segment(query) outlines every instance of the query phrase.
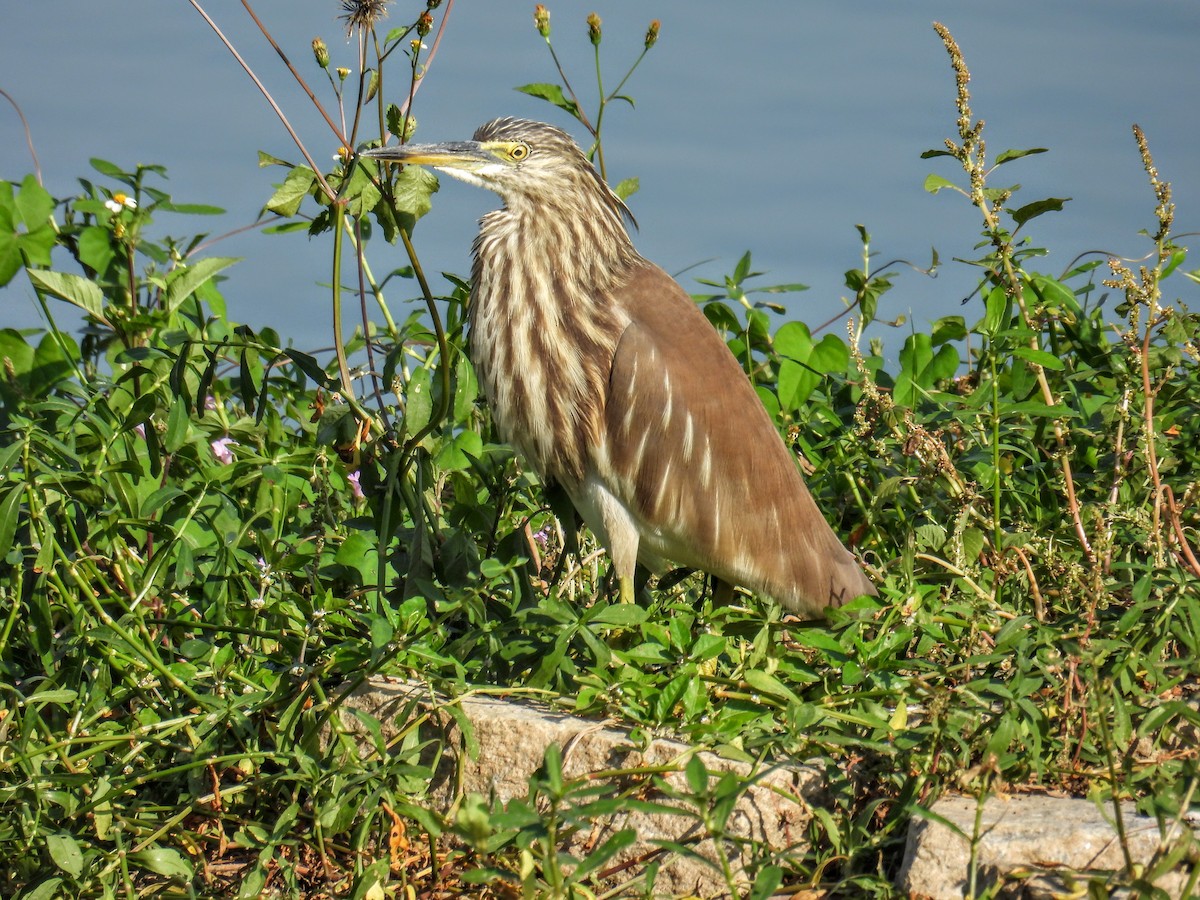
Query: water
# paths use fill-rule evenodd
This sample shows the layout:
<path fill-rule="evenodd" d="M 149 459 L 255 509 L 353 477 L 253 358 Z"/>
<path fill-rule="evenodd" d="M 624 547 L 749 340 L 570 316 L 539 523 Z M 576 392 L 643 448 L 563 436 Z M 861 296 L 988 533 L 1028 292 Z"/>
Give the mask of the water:
<path fill-rule="evenodd" d="M 584 17 L 594 7 L 604 19 L 603 56 L 610 85 L 639 51 L 648 19 L 662 19 L 662 37 L 628 87 L 638 107 L 615 106 L 605 120 L 610 181 L 638 175 L 642 190 L 632 198 L 640 250 L 698 292 L 694 277 L 720 278 L 747 249 L 769 282 L 804 282 L 812 289 L 788 297 L 789 315 L 819 323 L 842 309 L 843 272 L 861 263 L 855 223 L 869 227 L 879 263 L 899 257 L 924 265 L 935 245 L 946 264 L 936 280 L 905 271 L 878 314 L 922 323 L 955 312 L 974 285 L 974 270 L 949 260 L 972 255 L 980 218 L 959 196 L 922 190 L 929 172 L 960 179 L 951 161 L 918 158 L 954 132 L 953 76 L 931 21 L 948 24 L 971 65 L 974 113 L 987 120 L 988 148 L 1047 146 L 1051 152 L 1006 166 L 998 183 L 1021 182 L 1021 203 L 1047 196 L 1073 197 L 1063 212 L 1036 219 L 1028 230 L 1036 242 L 1054 250 L 1037 268 L 1059 274 L 1079 252 L 1096 249 L 1137 257 L 1150 247 L 1137 231 L 1153 227 L 1153 201 L 1129 129 L 1135 121 L 1145 129 L 1162 176 L 1174 183 L 1178 231 L 1194 230 L 1200 217 L 1199 121 L 1192 106 L 1200 75 L 1194 40 L 1200 32 L 1200 5 L 1093 0 L 1052 4 L 1023 0 L 1003 4 L 839 2 L 737 4 L 712 0 L 594 0 L 594 4 L 551 3 L 555 43 L 586 103 L 595 94 Z M 55 195 L 72 194 L 93 155 L 130 167 L 137 162 L 166 164 L 175 200 L 220 205 L 229 212 L 215 221 L 160 215 L 159 232 L 227 231 L 252 221 L 283 173 L 256 167 L 258 149 L 293 160 L 300 157 L 260 95 L 188 3 L 141 0 L 110 4 L 70 0 L 57 3 L 6 3 L 0 14 L 0 86 L 15 96 L 28 116 L 46 184 Z M 514 113 L 572 126 L 564 114 L 511 88 L 554 78 L 550 59 L 531 22 L 532 3 L 457 1 L 443 43 L 415 105 L 422 140 L 459 139 L 493 116 Z M 328 346 L 329 241 L 251 233 L 226 240 L 211 252 L 244 257 L 223 287 L 232 318 L 259 327 L 272 325 L 304 348 Z M 433 212 L 419 225 L 415 239 L 427 272 L 467 272 L 476 219 L 496 202 L 490 194 L 445 179 Z M 271 89 L 318 159 L 329 159 L 335 142 L 237 3 L 208 0 L 207 8 Z M 335 64 L 351 64 L 333 0 L 259 0 L 255 9 L 325 101 L 308 43 L 317 34 L 328 40 Z M 18 180 L 32 168 L 16 115 L 0 108 L 0 177 Z M 22 278 L 0 293 L 0 327 L 36 325 L 41 317 Z M 371 249 L 376 273 L 403 263 L 402 252 L 381 243 Z M 397 24 L 420 6 L 401 2 L 392 9 Z M 896 332 L 879 323 L 872 330 L 895 346 Z M 394 290 L 389 298 L 399 319 L 406 298 Z"/>

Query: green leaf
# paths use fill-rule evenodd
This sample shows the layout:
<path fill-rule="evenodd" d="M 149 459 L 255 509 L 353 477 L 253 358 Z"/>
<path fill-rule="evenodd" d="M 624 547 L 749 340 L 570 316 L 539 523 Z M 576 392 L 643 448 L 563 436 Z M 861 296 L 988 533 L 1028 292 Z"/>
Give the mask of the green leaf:
<path fill-rule="evenodd" d="M 239 258 L 211 257 L 201 259 L 191 265 L 178 267 L 166 276 L 166 302 L 168 311 L 173 312 L 177 310 L 182 302 L 221 271 L 240 260 Z"/>
<path fill-rule="evenodd" d="M 783 878 L 783 871 L 779 866 L 768 865 L 760 869 L 755 878 L 752 888 L 747 896 L 747 900 L 769 900 L 781 883 Z"/>
<path fill-rule="evenodd" d="M 78 691 L 70 689 L 55 689 L 51 688 L 39 691 L 25 701 L 33 708 L 39 708 L 45 705 L 50 704 L 66 707 L 77 699 L 79 695 Z"/>
<path fill-rule="evenodd" d="M 685 773 L 688 784 L 694 794 L 700 795 L 707 792 L 709 779 L 707 770 L 699 753 L 693 753 L 686 766 Z"/>
<path fill-rule="evenodd" d="M 328 388 L 332 388 L 336 385 L 336 381 L 328 375 L 313 356 L 291 348 L 287 348 L 282 351 L 302 372 L 318 385 Z"/>
<path fill-rule="evenodd" d="M 972 527 L 964 530 L 962 534 L 962 539 L 963 556 L 969 566 L 974 564 L 979 558 L 985 546 L 985 536 L 981 530 Z"/>
<path fill-rule="evenodd" d="M 378 555 L 376 543 L 360 532 L 352 532 L 342 543 L 334 557 L 336 563 L 357 571 L 361 584 L 366 585 L 374 584 L 377 579 Z"/>
<path fill-rule="evenodd" d="M 649 611 L 635 604 L 627 603 L 617 603 L 605 607 L 590 619 L 591 623 L 624 628 L 630 628 L 641 624 L 649 619 Z"/>
<path fill-rule="evenodd" d="M 0 548 L 8 548 L 12 547 L 18 523 L 18 512 L 23 494 L 22 486 L 18 485 L 8 491 L 0 502 Z"/>
<path fill-rule="evenodd" d="M 411 233 L 417 221 L 432 209 L 431 197 L 440 187 L 436 176 L 423 167 L 410 165 L 404 167 L 395 180 L 393 187 L 393 194 L 397 216 L 397 222 L 406 232 Z"/>
<path fill-rule="evenodd" d="M 263 168 L 268 167 L 273 165 L 290 166 L 291 164 L 284 160 L 262 151 L 258 150 L 258 167 Z"/>
<path fill-rule="evenodd" d="M 572 873 L 572 880 L 578 882 L 586 875 L 595 871 L 619 852 L 633 845 L 637 839 L 637 831 L 632 828 L 624 828 L 613 834 L 598 847 L 591 851 L 580 863 Z"/>
<path fill-rule="evenodd" d="M 220 215 L 226 212 L 223 208 L 207 204 L 174 203 L 169 201 L 164 201 L 157 204 L 156 209 L 180 214 L 193 215 Z"/>
<path fill-rule="evenodd" d="M 0 361 L 3 361 L 6 377 L 11 370 L 11 382 L 9 377 L 0 378 L 0 396 L 2 396 L 10 386 L 21 392 L 30 390 L 30 381 L 34 364 L 35 350 L 15 328 L 0 329 Z"/>
<path fill-rule="evenodd" d="M 993 338 L 1006 326 L 1011 314 L 1011 303 L 1004 289 L 998 285 L 990 290 L 985 300 L 985 315 L 977 330 L 984 336 Z"/>
<path fill-rule="evenodd" d="M 479 459 L 483 454 L 483 439 L 479 431 L 472 429 L 464 429 L 458 433 L 449 441 L 445 443 L 435 459 L 435 463 L 438 467 L 450 472 L 466 470 L 470 468 L 472 459 Z"/>
<path fill-rule="evenodd" d="M 1052 407 L 1045 405 L 1041 400 L 1030 400 L 1004 406 L 1004 412 L 1006 416 L 1021 416 L 1063 418 L 1078 418 L 1077 413 L 1069 407 L 1060 404 Z"/>
<path fill-rule="evenodd" d="M 930 335 L 920 333 L 908 336 L 899 355 L 901 369 L 893 393 L 894 401 L 901 406 L 915 407 L 925 392 L 935 386 L 937 382 L 950 378 L 958 369 L 960 362 L 958 352 L 953 345 L 945 344 L 934 354 Z"/>
<path fill-rule="evenodd" d="M 78 238 L 78 251 L 80 261 L 101 275 L 105 274 L 117 257 L 113 245 L 111 229 L 100 226 L 90 226 L 82 229 Z"/>
<path fill-rule="evenodd" d="M 344 202 L 349 213 L 359 217 L 379 204 L 382 194 L 377 184 L 378 176 L 373 176 L 371 168 L 360 164 L 352 167 L 348 181 L 340 181 L 336 175 L 329 178 L 331 186 L 335 187 Z M 405 167 L 406 172 L 411 169 L 422 171 L 418 166 Z"/>
<path fill-rule="evenodd" d="M 1175 269 L 1185 261 L 1188 253 L 1187 248 L 1179 248 L 1172 251 L 1169 258 L 1160 275 L 1160 279 L 1164 279 L 1170 275 Z"/>
<path fill-rule="evenodd" d="M 67 334 L 54 335 L 45 334 L 35 350 L 28 380 L 28 388 L 31 393 L 40 397 L 48 395 L 52 389 L 58 386 L 71 376 L 74 370 L 71 358 L 64 354 L 72 354 L 75 360 L 79 360 L 79 352 L 73 338 Z"/>
<path fill-rule="evenodd" d="M 290 217 L 296 215 L 304 198 L 310 191 L 316 179 L 315 173 L 306 166 L 297 166 L 291 170 L 266 204 L 267 209 L 283 217 Z"/>
<path fill-rule="evenodd" d="M 21 900 L 54 900 L 62 895 L 59 889 L 62 883 L 62 879 L 56 876 L 45 880 L 41 882 L 35 887 L 19 895 Z"/>
<path fill-rule="evenodd" d="M 421 368 L 414 371 L 407 385 L 405 393 L 405 430 L 410 436 L 421 430 L 430 420 L 433 411 L 431 381 L 429 369 Z"/>
<path fill-rule="evenodd" d="M 1016 210 L 1008 210 L 1018 228 L 1026 222 L 1047 212 L 1054 211 L 1060 211 L 1071 198 L 1047 198 L 1024 205 Z"/>
<path fill-rule="evenodd" d="M 154 848 L 130 854 L 130 860 L 136 865 L 161 876 L 186 880 L 191 879 L 193 875 L 192 867 L 177 850 L 170 848 Z"/>
<path fill-rule="evenodd" d="M 640 179 L 636 176 L 624 179 L 617 183 L 613 189 L 614 191 L 621 200 L 626 200 L 634 194 L 640 189 Z"/>
<path fill-rule="evenodd" d="M 370 642 L 373 650 L 378 651 L 385 650 L 395 635 L 395 630 L 389 621 L 382 616 L 371 616 L 369 623 Z"/>
<path fill-rule="evenodd" d="M 108 161 L 94 157 L 88 160 L 92 168 L 101 174 L 115 179 L 132 186 L 132 181 L 129 173 L 125 172 L 122 168 Z"/>
<path fill-rule="evenodd" d="M 758 669 L 749 669 L 745 672 L 744 679 L 747 685 L 755 692 L 773 697 L 779 700 L 800 702 L 795 693 L 776 677 Z"/>
<path fill-rule="evenodd" d="M 454 421 L 461 424 L 467 422 L 474 412 L 476 400 L 479 394 L 479 387 L 474 368 L 464 354 L 460 354 L 456 362 L 455 371 L 455 391 L 453 403 L 453 411 Z"/>
<path fill-rule="evenodd" d="M 1059 370 L 1064 369 L 1064 363 L 1059 357 L 1049 352 L 1028 347 L 1019 346 L 1012 349 L 1012 354 L 1048 369 Z"/>
<path fill-rule="evenodd" d="M 15 195 L 11 182 L 0 182 L 0 286 L 8 283 L 26 265 L 33 267 L 47 267 L 51 264 L 50 252 L 56 241 L 56 234 L 51 222 L 54 205 L 53 199 L 37 182 L 33 175 L 28 175 Z"/>
<path fill-rule="evenodd" d="M 46 836 L 46 845 L 51 858 L 58 867 L 72 877 L 77 878 L 82 874 L 83 866 L 83 855 L 78 843 L 72 835 L 65 833 L 59 833 Z"/>
<path fill-rule="evenodd" d="M 385 123 L 388 131 L 393 135 L 403 135 L 405 118 L 400 109 L 396 104 L 392 103 L 387 105 L 385 112 Z"/>
<path fill-rule="evenodd" d="M 47 225 L 55 207 L 55 200 L 38 182 L 32 173 L 23 178 L 20 189 L 15 197 L 15 208 L 20 220 L 30 231 Z"/>
<path fill-rule="evenodd" d="M 103 312 L 104 298 L 100 289 L 93 281 L 77 275 L 46 270 L 28 270 L 30 280 L 40 289 L 75 305 L 89 313 L 98 320 L 105 321 Z"/>
<path fill-rule="evenodd" d="M 535 83 L 517 87 L 516 90 L 525 94 L 545 100 L 569 113 L 573 118 L 580 119 L 579 108 L 575 102 L 565 97 L 562 88 L 556 84 Z"/>
<path fill-rule="evenodd" d="M 782 326 L 775 335 L 774 346 L 781 357 L 777 385 L 777 391 L 781 407 L 788 410 L 800 409 L 825 375 L 844 371 L 849 361 L 849 347 L 835 334 L 827 334 L 818 342 L 814 342 L 805 323 L 791 322 Z"/>
<path fill-rule="evenodd" d="M 1053 278 L 1036 273 L 1030 276 L 1030 282 L 1041 300 L 1047 304 L 1077 313 L 1081 308 L 1074 292 L 1068 286 Z"/>
<path fill-rule="evenodd" d="M 961 191 L 955 183 L 944 177 L 934 174 L 929 174 L 924 183 L 924 189 L 931 194 L 935 194 L 944 189 L 951 189 Z"/>
<path fill-rule="evenodd" d="M 1022 158 L 1026 156 L 1048 152 L 1048 148 L 1029 148 L 1031 149 L 1019 150 L 1011 149 L 1003 151 L 996 157 L 994 165 L 999 166 L 1016 159 Z"/>

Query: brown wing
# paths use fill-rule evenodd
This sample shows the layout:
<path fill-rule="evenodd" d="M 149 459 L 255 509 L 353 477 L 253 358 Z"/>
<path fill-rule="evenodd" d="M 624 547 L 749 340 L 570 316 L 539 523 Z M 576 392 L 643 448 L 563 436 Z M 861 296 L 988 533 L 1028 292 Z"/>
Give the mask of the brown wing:
<path fill-rule="evenodd" d="M 738 363 L 691 298 L 663 270 L 649 264 L 637 269 L 617 297 L 631 320 L 616 349 L 605 410 L 610 489 L 638 518 L 642 551 L 706 571 L 724 580 L 765 594 L 798 611 L 811 612 L 875 590 L 823 518 L 802 479 L 794 461 Z"/>

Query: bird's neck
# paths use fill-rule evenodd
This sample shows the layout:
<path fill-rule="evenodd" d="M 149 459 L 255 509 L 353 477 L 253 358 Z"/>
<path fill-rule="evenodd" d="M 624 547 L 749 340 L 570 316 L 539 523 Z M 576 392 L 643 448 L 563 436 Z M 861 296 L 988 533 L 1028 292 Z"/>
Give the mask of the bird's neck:
<path fill-rule="evenodd" d="M 489 252 L 484 255 L 517 267 L 517 271 L 543 270 L 559 291 L 599 298 L 623 280 L 632 266 L 641 261 L 628 234 L 619 208 L 602 195 L 589 193 L 585 198 L 575 198 L 569 210 L 549 209 L 544 202 L 531 203 L 519 197 L 507 198 L 504 207 L 486 215 L 481 222 L 478 248 L 486 244 Z"/>
<path fill-rule="evenodd" d="M 568 216 L 510 201 L 501 209 L 484 215 L 475 245 L 471 315 L 471 355 L 501 434 L 547 479 L 570 486 L 583 482 L 590 450 L 600 438 L 607 365 L 628 322 L 628 313 L 615 298 L 631 270 L 640 262 L 617 211 L 606 207 L 582 210 L 576 203 Z"/>

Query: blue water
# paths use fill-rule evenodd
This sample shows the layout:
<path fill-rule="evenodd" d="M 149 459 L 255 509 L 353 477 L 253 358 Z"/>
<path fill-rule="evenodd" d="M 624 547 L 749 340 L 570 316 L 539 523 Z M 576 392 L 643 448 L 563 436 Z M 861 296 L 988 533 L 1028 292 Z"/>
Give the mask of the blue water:
<path fill-rule="evenodd" d="M 961 198 L 922 190 L 929 172 L 959 178 L 950 161 L 918 158 L 954 130 L 953 80 L 944 50 L 929 24 L 938 18 L 953 30 L 971 66 L 975 114 L 986 119 L 988 148 L 1047 146 L 1051 152 L 1006 166 L 996 184 L 1022 183 L 1021 203 L 1047 196 L 1073 197 L 1064 211 L 1035 220 L 1028 232 L 1054 252 L 1036 268 L 1057 274 L 1081 251 L 1098 249 L 1135 257 L 1149 249 L 1139 230 L 1153 227 L 1153 202 L 1129 129 L 1134 121 L 1144 126 L 1162 176 L 1173 182 L 1180 232 L 1200 227 L 1200 123 L 1194 99 L 1200 84 L 1200 4 L 1015 0 L 1009 3 L 775 2 L 736 4 L 714 0 L 551 2 L 555 44 L 586 101 L 594 92 L 584 16 L 594 8 L 605 20 L 603 55 L 610 85 L 639 51 L 648 19 L 662 19 L 661 39 L 627 88 L 638 107 L 615 106 L 605 120 L 610 180 L 639 176 L 642 190 L 629 203 L 640 223 L 639 248 L 698 292 L 694 277 L 720 278 L 747 249 L 770 282 L 804 282 L 812 289 L 788 298 L 790 315 L 816 323 L 842 309 L 842 272 L 861 263 L 855 223 L 869 227 L 880 262 L 900 257 L 925 265 L 935 245 L 945 262 L 938 279 L 902 272 L 879 317 L 925 321 L 961 310 L 976 273 L 950 259 L 972 255 L 980 218 Z M 252 221 L 282 172 L 256 165 L 257 150 L 297 160 L 298 154 L 260 95 L 186 1 L 13 3 L 0 8 L 0 86 L 16 97 L 29 119 L 46 184 L 56 196 L 74 192 L 93 155 L 125 165 L 163 163 L 176 201 L 214 203 L 229 212 L 215 221 L 160 216 L 159 232 L 226 231 Z M 564 114 L 511 88 L 554 77 L 551 62 L 531 23 L 532 3 L 457 1 L 439 53 L 414 106 L 423 140 L 467 138 L 479 123 L 502 113 L 538 117 L 569 127 Z M 328 346 L 328 241 L 248 233 L 220 244 L 213 252 L 244 257 L 223 287 L 234 320 L 275 327 L 303 347 Z M 487 193 L 447 180 L 415 238 L 427 271 L 466 273 L 476 218 L 496 202 Z M 237 2 L 208 0 L 207 8 L 271 88 L 319 159 L 329 159 L 335 143 Z M 308 44 L 319 33 L 329 42 L 335 65 L 352 60 L 331 0 L 260 0 L 254 7 L 315 87 L 321 84 Z M 33 169 L 16 115 L 0 105 L 0 177 L 18 179 Z M 34 325 L 40 320 L 29 285 L 20 279 L 0 294 L 0 327 Z M 403 261 L 400 251 L 380 243 L 372 248 L 372 265 L 380 273 Z M 421 6 L 404 2 L 392 7 L 397 24 Z M 893 342 L 896 334 L 880 323 L 871 331 Z M 402 316 L 404 296 L 392 293 L 394 313 Z"/>

